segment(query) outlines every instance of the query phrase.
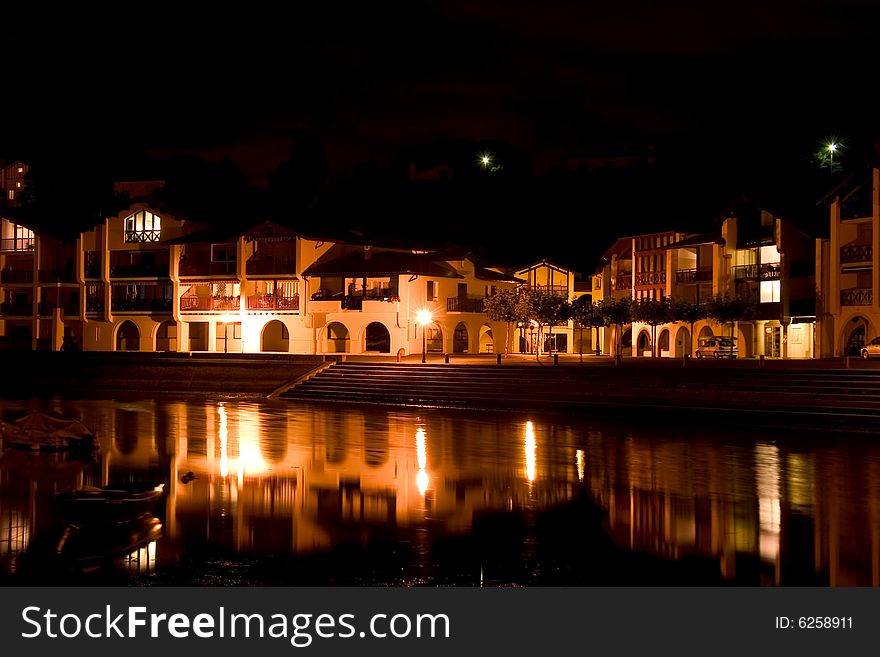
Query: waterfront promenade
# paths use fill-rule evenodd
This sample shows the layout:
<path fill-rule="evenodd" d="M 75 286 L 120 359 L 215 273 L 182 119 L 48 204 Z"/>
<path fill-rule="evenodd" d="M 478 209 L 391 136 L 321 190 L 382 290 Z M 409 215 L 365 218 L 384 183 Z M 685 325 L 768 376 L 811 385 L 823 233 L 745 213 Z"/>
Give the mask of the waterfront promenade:
<path fill-rule="evenodd" d="M 74 398 L 168 397 L 237 398 L 472 409 L 606 414 L 639 421 L 658 421 L 672 415 L 676 421 L 704 421 L 867 432 L 880 431 L 880 362 L 854 359 L 800 360 L 737 360 L 625 359 L 618 365 L 609 357 L 561 355 L 556 365 L 553 357 L 505 356 L 499 366 L 494 355 L 454 356 L 446 363 L 443 355 L 429 355 L 424 365 L 419 354 L 405 358 L 359 357 L 337 358 L 280 354 L 189 354 L 6 352 L 8 368 L 0 389 L 0 396 L 7 398 L 51 397 Z"/>

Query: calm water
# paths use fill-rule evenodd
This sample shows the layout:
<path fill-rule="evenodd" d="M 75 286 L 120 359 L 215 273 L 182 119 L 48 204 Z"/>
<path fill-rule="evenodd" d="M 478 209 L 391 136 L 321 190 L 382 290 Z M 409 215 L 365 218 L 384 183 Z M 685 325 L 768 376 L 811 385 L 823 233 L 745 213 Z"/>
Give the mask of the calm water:
<path fill-rule="evenodd" d="M 613 426 L 579 418 L 548 417 L 242 402 L 90 401 L 0 402 L 0 410 L 53 407 L 96 428 L 102 448 L 95 460 L 74 462 L 6 450 L 0 460 L 0 579 L 12 583 L 94 582 L 128 584 L 452 584 L 456 585 L 687 584 L 877 586 L 880 582 L 880 442 L 854 437 Z M 166 495 L 150 528 L 128 527 L 105 537 L 107 562 L 74 568 L 36 547 L 55 544 L 54 493 L 71 487 L 153 479 L 166 482 Z"/>

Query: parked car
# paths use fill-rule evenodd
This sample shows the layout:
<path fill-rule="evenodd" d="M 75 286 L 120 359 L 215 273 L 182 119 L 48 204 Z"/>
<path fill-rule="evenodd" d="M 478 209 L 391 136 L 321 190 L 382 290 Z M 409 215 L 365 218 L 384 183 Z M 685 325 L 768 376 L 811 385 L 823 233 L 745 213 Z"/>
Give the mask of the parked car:
<path fill-rule="evenodd" d="M 735 358 L 739 355 L 735 339 L 728 337 L 720 337 L 714 336 L 712 337 L 703 339 L 696 351 L 696 358 L 703 358 L 712 357 L 717 358 Z"/>
<path fill-rule="evenodd" d="M 862 359 L 867 359 L 871 357 L 880 357 L 880 336 L 878 336 L 862 347 L 860 353 Z"/>

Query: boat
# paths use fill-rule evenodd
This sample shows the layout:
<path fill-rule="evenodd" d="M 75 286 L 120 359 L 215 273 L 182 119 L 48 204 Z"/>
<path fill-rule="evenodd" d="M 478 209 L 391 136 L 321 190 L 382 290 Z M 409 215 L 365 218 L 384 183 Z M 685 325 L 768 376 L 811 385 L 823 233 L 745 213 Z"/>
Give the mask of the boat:
<path fill-rule="evenodd" d="M 110 485 L 101 487 L 88 486 L 57 493 L 56 498 L 57 509 L 60 516 L 66 523 L 80 527 L 122 524 L 132 522 L 145 515 L 156 511 L 158 504 L 164 493 L 164 483 L 152 482 L 141 482 Z"/>
<path fill-rule="evenodd" d="M 98 443 L 94 431 L 79 420 L 54 412 L 34 411 L 15 418 L 10 418 L 0 421 L 0 434 L 4 448 L 8 447 L 36 451 L 66 451 L 88 453 L 98 450 Z"/>
<path fill-rule="evenodd" d="M 73 524 L 68 525 L 62 530 L 55 547 L 56 556 L 64 566 L 81 571 L 87 571 L 110 565 L 116 561 L 130 555 L 162 537 L 162 522 L 149 512 L 128 523 L 83 527 Z"/>

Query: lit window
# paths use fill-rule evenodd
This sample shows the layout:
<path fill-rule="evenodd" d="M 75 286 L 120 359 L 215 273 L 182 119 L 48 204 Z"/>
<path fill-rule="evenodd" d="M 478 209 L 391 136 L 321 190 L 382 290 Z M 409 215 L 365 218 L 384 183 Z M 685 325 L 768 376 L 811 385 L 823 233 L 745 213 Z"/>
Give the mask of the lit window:
<path fill-rule="evenodd" d="M 125 242 L 158 242 L 160 238 L 161 224 L 160 217 L 150 212 L 141 210 L 125 219 Z"/>
<path fill-rule="evenodd" d="M 780 302 L 780 281 L 777 280 L 773 281 L 760 281 L 760 302 L 763 303 Z"/>
<path fill-rule="evenodd" d="M 760 259 L 761 263 L 776 263 L 780 262 L 780 255 L 775 245 L 771 245 L 769 246 L 764 246 L 760 248 Z"/>
<path fill-rule="evenodd" d="M 14 196 L 15 194 L 14 190 L 10 190 L 12 189 L 8 190 L 8 200 L 14 200 Z"/>
<path fill-rule="evenodd" d="M 23 173 L 24 171 L 23 167 L 18 167 L 17 169 L 17 173 Z"/>
<path fill-rule="evenodd" d="M 21 182 L 16 182 L 16 186 L 17 188 L 21 188 Z"/>

